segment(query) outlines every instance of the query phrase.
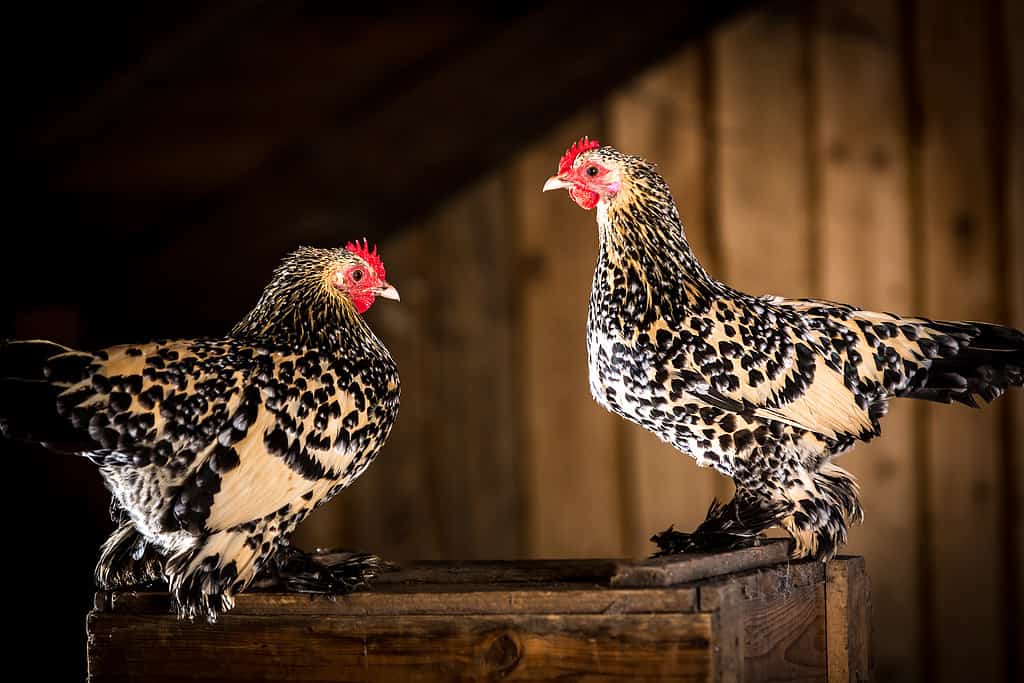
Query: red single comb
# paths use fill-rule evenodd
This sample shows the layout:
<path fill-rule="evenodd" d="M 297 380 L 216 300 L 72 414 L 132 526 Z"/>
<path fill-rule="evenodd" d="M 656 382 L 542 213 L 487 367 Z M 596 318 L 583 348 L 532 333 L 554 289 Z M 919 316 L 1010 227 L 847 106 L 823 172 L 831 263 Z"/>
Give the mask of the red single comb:
<path fill-rule="evenodd" d="M 566 174 L 571 169 L 574 162 L 579 155 L 586 151 L 600 147 L 600 143 L 596 140 L 589 140 L 587 136 L 584 136 L 567 150 L 560 160 L 558 167 L 558 175 Z"/>
<path fill-rule="evenodd" d="M 364 237 L 362 245 L 358 241 L 346 243 L 346 250 L 360 257 L 372 268 L 375 273 L 382 281 L 385 280 L 385 270 L 384 265 L 378 254 L 376 245 L 370 250 L 366 239 Z"/>

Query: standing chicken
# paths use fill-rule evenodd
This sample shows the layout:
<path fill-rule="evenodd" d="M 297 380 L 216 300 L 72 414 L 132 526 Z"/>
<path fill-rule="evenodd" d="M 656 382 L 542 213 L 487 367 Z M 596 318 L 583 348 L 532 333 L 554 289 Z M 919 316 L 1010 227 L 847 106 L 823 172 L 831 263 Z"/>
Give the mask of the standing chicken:
<path fill-rule="evenodd" d="M 591 392 L 598 403 L 735 480 L 736 494 L 727 505 L 712 504 L 706 520 L 691 535 L 669 530 L 653 537 L 663 553 L 728 548 L 751 543 L 762 529 L 779 524 L 794 538 L 793 557 L 831 558 L 845 541 L 849 525 L 863 520 L 855 479 L 831 462 L 835 456 L 880 434 L 880 422 L 892 397 L 909 397 L 977 406 L 975 395 L 991 402 L 1008 387 L 1024 384 L 1024 332 L 986 323 L 935 321 L 860 310 L 849 305 L 820 300 L 745 295 L 714 279 L 698 262 L 690 248 L 668 187 L 649 162 L 583 138 L 566 152 L 543 191 L 564 188 L 583 209 L 597 209 L 600 249 L 591 292 L 587 337 Z"/>
<path fill-rule="evenodd" d="M 353 482 L 370 464 L 388 436 L 399 409 L 399 380 L 394 360 L 361 317 L 378 296 L 398 300 L 398 292 L 386 282 L 383 262 L 363 241 L 337 250 L 301 248 L 284 259 L 253 310 L 224 338 L 169 340 L 83 352 L 46 341 L 7 342 L 0 347 L 0 429 L 8 436 L 41 444 L 53 450 L 84 455 L 96 464 L 113 495 L 112 510 L 119 527 L 104 544 L 96 571 L 97 584 L 105 588 L 132 586 L 165 578 L 180 616 L 214 621 L 262 571 L 311 591 L 345 590 L 373 573 L 377 559 L 363 555 L 334 567 L 323 566 L 288 546 L 288 535 L 313 510 Z"/>

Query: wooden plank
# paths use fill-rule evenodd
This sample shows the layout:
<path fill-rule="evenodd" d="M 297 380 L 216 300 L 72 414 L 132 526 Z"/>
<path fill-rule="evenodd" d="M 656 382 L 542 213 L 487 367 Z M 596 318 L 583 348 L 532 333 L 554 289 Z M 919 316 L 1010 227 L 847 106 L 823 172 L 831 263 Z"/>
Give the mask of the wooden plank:
<path fill-rule="evenodd" d="M 576 584 L 547 584 L 541 586 L 511 587 L 507 584 L 481 585 L 460 585 L 457 590 L 450 585 L 377 585 L 370 591 L 340 596 L 321 596 L 269 593 L 248 593 L 240 596 L 231 614 L 241 616 L 295 615 L 318 616 L 360 616 L 500 614 L 593 614 L 680 613 L 696 611 L 696 589 L 686 588 L 635 590 L 594 587 L 581 588 Z M 108 595 L 109 605 L 104 609 L 121 614 L 167 614 L 171 608 L 169 596 L 165 593 L 142 593 L 120 592 Z"/>
<path fill-rule="evenodd" d="M 306 617 L 264 617 L 227 615 L 216 625 L 180 622 L 173 616 L 123 616 L 98 612 L 89 617 L 90 680 L 96 683 L 136 680 L 158 681 L 181 680 L 182 675 L 209 680 L 232 681 L 255 680 L 388 681 L 396 679 L 419 681 L 479 679 L 549 680 L 553 678 L 580 680 L 707 680 L 710 670 L 711 616 L 698 614 L 606 615 L 519 615 L 496 617 L 469 614 L 454 620 L 447 616 L 369 617 L 327 616 L 312 622 Z"/>
<path fill-rule="evenodd" d="M 715 680 L 723 681 L 772 680 L 792 680 L 825 681 L 826 677 L 824 565 L 814 560 L 748 572 L 698 584 L 699 610 L 713 613 L 714 621 L 716 654 L 714 662 Z"/>
<path fill-rule="evenodd" d="M 1024 2 L 1005 2 L 1007 15 L 1005 44 L 1008 50 L 1009 114 L 1009 173 L 1006 184 L 1008 231 L 1009 240 L 1006 270 L 1008 281 L 1003 288 L 1009 298 L 1010 324 L 1024 330 L 1024 40 Z M 1016 583 L 1016 604 L 1009 607 L 1015 618 L 1016 644 L 1011 643 L 1019 657 L 1024 650 L 1024 554 L 1024 477 L 1024 438 L 1019 429 L 1024 423 L 1024 391 L 1010 392 L 1007 418 L 1010 424 L 1003 431 L 1012 437 L 1011 469 L 1015 488 L 1008 507 L 1016 554 L 1010 579 Z M 1024 670 L 1024 666 L 1018 661 L 1016 670 L 1018 675 Z"/>
<path fill-rule="evenodd" d="M 225 252 L 254 264 L 272 265 L 289 244 L 327 239 L 341 222 L 373 225 L 375 240 L 422 216 L 433 202 L 522 150 L 524 141 L 534 141 L 588 103 L 595 101 L 640 69 L 732 14 L 749 0 L 725 0 L 717 3 L 679 2 L 664 6 L 638 5 L 617 18 L 617 31 L 604 34 L 599 50 L 566 50 L 566 35 L 580 22 L 577 4 L 562 0 L 543 4 L 516 17 L 498 32 L 483 31 L 469 44 L 413 75 L 411 82 L 388 84 L 378 101 L 365 104 L 359 112 L 332 112 L 333 126 L 310 131 L 251 174 L 171 219 L 164 214 L 153 219 L 170 242 L 161 248 L 159 258 L 138 260 L 137 270 L 189 302 L 202 293 L 192 277 L 184 277 L 178 264 L 185 262 L 199 272 L 216 272 Z M 243 302 L 226 292 L 192 315 L 218 316 Z M 241 291 L 257 286 L 246 268 L 234 277 Z M 204 249 L 193 249 L 198 234 L 204 238 Z M 545 168 L 549 175 L 558 155 Z M 556 148 L 563 151 L 568 141 L 560 141 Z"/>
<path fill-rule="evenodd" d="M 525 264 L 522 279 L 522 393 L 524 429 L 523 446 L 526 474 L 527 552 L 534 557 L 624 555 L 623 495 L 616 430 L 621 429 L 621 420 L 605 411 L 590 399 L 585 337 L 589 295 L 597 253 L 597 230 L 593 213 L 583 211 L 566 197 L 540 193 L 541 184 L 553 173 L 565 148 L 584 134 L 599 136 L 598 122 L 594 114 L 585 114 L 554 130 L 515 161 L 515 181 L 510 192 L 516 197 L 521 251 Z"/>
<path fill-rule="evenodd" d="M 872 310 L 914 313 L 914 271 L 912 260 L 919 246 L 912 241 L 907 147 L 899 7 L 893 0 L 832 0 L 819 4 L 814 34 L 817 134 L 814 151 L 820 175 L 820 291 L 815 294 Z M 847 551 L 862 554 L 872 566 L 886 568 L 875 577 L 878 676 L 887 681 L 919 680 L 920 646 L 919 533 L 916 487 L 920 474 L 915 466 L 914 405 L 896 401 L 883 424 L 884 437 L 858 448 L 838 463 L 858 477 L 867 523 L 852 530 Z"/>
<path fill-rule="evenodd" d="M 519 341 L 513 321 L 518 298 L 516 240 L 511 214 L 512 200 L 507 198 L 507 179 L 498 173 L 489 175 L 447 202 L 432 219 L 434 240 L 419 257 L 427 262 L 431 273 L 432 342 L 438 349 L 432 396 L 434 441 L 425 456 L 430 457 L 434 485 L 430 495 L 437 496 L 442 545 L 446 557 L 473 558 L 515 558 L 523 555 L 523 521 L 518 378 L 515 343 Z"/>
<path fill-rule="evenodd" d="M 784 565 L 754 570 L 701 582 L 697 584 L 699 604 L 698 609 L 703 612 L 709 612 L 730 608 L 752 600 L 761 600 L 785 594 L 795 589 L 816 585 L 825 581 L 825 567 L 823 563 L 815 561 L 803 561 Z"/>
<path fill-rule="evenodd" d="M 716 201 L 720 224 L 722 251 L 721 277 L 731 285 L 750 293 L 798 296 L 810 294 L 812 271 L 810 218 L 808 208 L 807 125 L 804 108 L 806 81 L 802 72 L 802 42 L 799 18 L 787 10 L 749 12 L 716 32 L 713 38 L 714 105 L 719 176 Z"/>
<path fill-rule="evenodd" d="M 781 539 L 769 541 L 757 547 L 711 554 L 691 554 L 652 559 L 645 562 L 620 564 L 609 584 L 614 587 L 641 587 L 677 585 L 786 562 L 789 555 L 789 542 Z"/>
<path fill-rule="evenodd" d="M 709 224 L 706 202 L 707 189 L 705 178 L 710 147 L 706 132 L 707 103 L 704 99 L 704 60 L 699 46 L 686 49 L 641 75 L 613 96 L 609 104 L 609 138 L 606 142 L 625 152 L 641 156 L 654 162 L 672 190 L 685 225 L 688 239 L 698 257 L 714 273 L 718 268 L 713 258 L 714 226 Z M 712 469 L 695 468 L 692 459 L 679 457 L 679 452 L 637 425 L 626 423 L 626 446 L 632 491 L 628 497 L 632 504 L 627 552 L 635 556 L 651 553 L 652 548 L 649 536 L 674 524 L 679 528 L 691 529 L 703 521 L 712 498 L 728 496 L 728 482 Z"/>
<path fill-rule="evenodd" d="M 743 613 L 744 634 L 743 661 L 743 679 L 755 681 L 826 681 L 827 661 L 825 646 L 825 588 L 821 585 L 798 588 L 774 600 L 761 600 L 749 606 Z"/>
<path fill-rule="evenodd" d="M 989 60 L 988 10 L 984 6 L 952 0 L 937 0 L 916 5 L 917 50 L 922 111 L 920 189 L 922 232 L 918 245 L 924 257 L 924 316 L 949 319 L 995 320 L 999 313 L 999 284 L 995 281 L 997 254 L 991 139 L 984 133 L 991 120 L 992 82 Z M 931 557 L 924 559 L 930 569 L 934 599 L 934 681 L 1003 680 L 1005 673 L 1005 639 L 1000 637 L 1004 621 L 1000 541 L 1000 514 L 1002 490 L 997 476 L 1000 450 L 999 405 L 977 412 L 943 406 L 927 406 L 928 474 Z M 981 591 L 964 591 L 967 585 L 987 587 Z"/>
<path fill-rule="evenodd" d="M 871 654 L 871 622 L 872 600 L 863 557 L 840 557 L 826 565 L 826 645 L 828 664 L 828 679 L 830 683 L 842 683 L 866 681 L 872 679 Z M 889 677 L 881 680 L 894 680 Z"/>

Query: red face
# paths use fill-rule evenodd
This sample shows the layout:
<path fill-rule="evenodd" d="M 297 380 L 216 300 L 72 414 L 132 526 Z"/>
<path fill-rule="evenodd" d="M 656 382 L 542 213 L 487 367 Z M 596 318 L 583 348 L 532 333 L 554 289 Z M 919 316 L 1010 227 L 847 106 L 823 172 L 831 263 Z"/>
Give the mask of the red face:
<path fill-rule="evenodd" d="M 375 249 L 371 252 L 365 244 L 349 243 L 345 249 L 357 257 L 354 262 L 344 264 L 334 273 L 333 285 L 350 299 L 360 314 L 368 310 L 373 304 L 378 296 L 399 301 L 399 293 L 386 281 L 384 267 Z"/>
<path fill-rule="evenodd" d="M 598 154 L 589 152 L 600 147 L 597 142 L 583 138 L 568 150 L 559 162 L 559 172 L 545 183 L 543 190 L 548 191 L 554 189 L 568 189 L 571 199 L 584 209 L 593 209 L 600 201 L 614 199 L 621 187 L 621 181 L 618 171 L 599 158 Z"/>

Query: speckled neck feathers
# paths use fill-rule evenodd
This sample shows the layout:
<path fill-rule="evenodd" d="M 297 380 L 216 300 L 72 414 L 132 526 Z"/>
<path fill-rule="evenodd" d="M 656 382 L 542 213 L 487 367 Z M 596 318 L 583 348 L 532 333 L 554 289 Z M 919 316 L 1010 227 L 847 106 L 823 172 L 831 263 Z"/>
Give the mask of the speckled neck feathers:
<path fill-rule="evenodd" d="M 342 250 L 299 249 L 281 263 L 255 306 L 232 330 L 230 336 L 242 340 L 262 340 L 290 346 L 349 352 L 360 350 L 377 354 L 388 352 L 349 300 L 334 288 L 329 279 L 329 262 L 325 255 L 344 261 L 353 258 Z"/>
<path fill-rule="evenodd" d="M 596 152 L 598 159 L 618 164 L 623 174 L 622 191 L 616 196 L 597 205 L 600 252 L 595 276 L 593 297 L 601 298 L 600 304 L 643 318 L 656 315 L 655 309 L 673 308 L 682 313 L 680 309 L 728 289 L 709 275 L 691 249 L 668 185 L 649 163 L 638 157 L 624 155 L 608 146 Z M 616 286 L 616 282 L 628 285 Z"/>

